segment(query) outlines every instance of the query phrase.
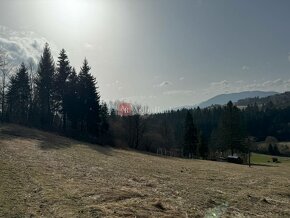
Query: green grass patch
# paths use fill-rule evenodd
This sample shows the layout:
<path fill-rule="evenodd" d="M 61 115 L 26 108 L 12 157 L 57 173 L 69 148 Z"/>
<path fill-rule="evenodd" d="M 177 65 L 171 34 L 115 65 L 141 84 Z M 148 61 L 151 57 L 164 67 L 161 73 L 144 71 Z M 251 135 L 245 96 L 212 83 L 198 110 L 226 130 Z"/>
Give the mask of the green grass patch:
<path fill-rule="evenodd" d="M 282 163 L 285 163 L 290 164 L 290 159 L 289 157 L 273 156 L 264 154 L 252 153 L 251 158 L 251 162 L 254 164 L 266 164 L 273 163 L 272 161 L 272 157 L 274 157 L 278 158 L 278 161 Z"/>

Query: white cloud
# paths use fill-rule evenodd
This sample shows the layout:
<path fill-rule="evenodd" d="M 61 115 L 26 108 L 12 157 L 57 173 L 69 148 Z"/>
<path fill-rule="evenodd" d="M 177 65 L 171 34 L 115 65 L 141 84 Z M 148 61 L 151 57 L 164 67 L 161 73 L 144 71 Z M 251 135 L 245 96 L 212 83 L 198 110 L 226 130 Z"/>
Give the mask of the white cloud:
<path fill-rule="evenodd" d="M 190 95 L 194 93 L 194 91 L 192 90 L 169 90 L 171 91 L 166 91 L 162 93 L 165 95 Z"/>
<path fill-rule="evenodd" d="M 88 42 L 84 44 L 84 47 L 89 50 L 94 49 L 94 45 L 90 43 L 89 44 Z"/>
<path fill-rule="evenodd" d="M 161 82 L 161 83 L 156 86 L 158 87 L 163 87 L 167 86 L 172 85 L 172 82 L 168 81 L 165 81 Z"/>
<path fill-rule="evenodd" d="M 248 71 L 250 69 L 249 66 L 245 65 L 243 65 L 242 68 L 243 71 Z"/>
<path fill-rule="evenodd" d="M 18 65 L 22 62 L 26 63 L 30 63 L 37 65 L 40 57 L 42 53 L 43 49 L 45 43 L 48 42 L 52 51 L 52 55 L 57 56 L 57 48 L 54 44 L 49 42 L 46 38 L 39 36 L 35 33 L 30 31 L 16 31 L 0 25 L 0 50 L 7 54 L 8 61 L 13 65 Z"/>
<path fill-rule="evenodd" d="M 180 77 L 179 80 L 182 81 L 184 80 L 184 77 Z"/>
<path fill-rule="evenodd" d="M 131 103 L 138 102 L 150 99 L 155 99 L 158 97 L 154 95 L 144 96 L 146 95 L 137 95 L 139 96 L 135 95 L 137 96 L 128 96 L 120 98 L 121 101 L 126 101 Z"/>
<path fill-rule="evenodd" d="M 225 80 L 218 82 L 213 82 L 209 85 L 211 85 L 211 87 L 219 89 L 223 88 L 221 89 L 223 89 L 228 87 L 230 83 L 229 81 Z"/>
<path fill-rule="evenodd" d="M 250 83 L 246 83 L 246 82 L 241 80 L 232 82 L 224 80 L 219 82 L 211 82 L 210 87 L 204 90 L 204 93 L 216 95 L 217 94 L 227 93 L 232 92 L 253 91 L 259 90 L 262 91 L 271 91 L 284 92 L 289 90 L 290 84 L 290 79 L 288 80 L 283 80 L 280 78 L 272 80 L 261 82 L 254 81 Z"/>
<path fill-rule="evenodd" d="M 108 87 L 117 86 L 121 83 L 119 82 L 121 81 L 117 80 L 111 83 L 107 83 L 106 86 Z"/>
<path fill-rule="evenodd" d="M 273 88 L 278 87 L 282 85 L 283 85 L 284 81 L 283 80 L 279 78 L 280 79 L 273 80 L 275 81 L 267 81 L 262 84 L 263 87 L 272 87 Z"/>

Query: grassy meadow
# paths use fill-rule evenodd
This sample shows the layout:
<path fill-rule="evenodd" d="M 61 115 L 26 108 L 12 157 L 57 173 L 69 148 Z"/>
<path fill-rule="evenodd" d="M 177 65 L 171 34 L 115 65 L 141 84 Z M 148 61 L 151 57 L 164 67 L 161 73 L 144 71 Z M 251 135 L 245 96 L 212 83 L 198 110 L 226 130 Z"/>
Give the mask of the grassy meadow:
<path fill-rule="evenodd" d="M 281 163 L 268 163 L 270 157 L 265 155 L 253 154 L 253 162 L 257 164 L 251 167 L 221 162 L 163 157 L 156 156 L 134 151 L 109 148 L 83 143 L 52 134 L 13 125 L 2 125 L 0 129 L 0 217 L 290 217 L 290 165 L 288 159 L 281 158 Z"/>

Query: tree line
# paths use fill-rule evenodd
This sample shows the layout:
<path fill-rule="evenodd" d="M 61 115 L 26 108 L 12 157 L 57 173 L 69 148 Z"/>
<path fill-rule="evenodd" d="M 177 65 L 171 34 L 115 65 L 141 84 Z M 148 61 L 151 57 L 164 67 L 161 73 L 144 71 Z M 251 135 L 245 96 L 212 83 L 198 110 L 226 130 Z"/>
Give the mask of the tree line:
<path fill-rule="evenodd" d="M 279 107 L 270 102 L 259 107 L 255 102 L 244 109 L 240 109 L 231 102 L 224 106 L 216 106 L 203 109 L 198 108 L 167 111 L 162 113 L 148 114 L 148 108 L 140 105 L 132 105 L 132 114 L 128 116 L 121 116 L 116 112 L 117 108 L 113 106 L 109 110 L 106 103 L 100 101 L 100 96 L 95 77 L 91 73 L 91 68 L 85 58 L 78 74 L 70 64 L 66 51 L 62 49 L 55 64 L 48 44 L 46 44 L 35 73 L 31 65 L 22 64 L 11 77 L 12 68 L 8 64 L 4 55 L 0 56 L 0 64 L 1 82 L 0 86 L 1 122 L 10 122 L 57 132 L 65 135 L 98 143 L 103 143 L 114 146 L 126 147 L 155 153 L 159 148 L 180 150 L 184 157 L 197 157 L 208 158 L 210 153 L 218 151 L 227 151 L 231 154 L 238 152 L 247 152 L 249 145 L 249 138 L 254 138 L 258 141 L 262 141 L 268 136 L 272 136 L 282 141 L 290 141 L 290 107 Z M 278 153 L 274 149 L 269 148 L 269 152 Z M 139 113 L 141 108 L 144 113 Z"/>
<path fill-rule="evenodd" d="M 290 130 L 289 126 L 290 120 L 290 107 L 284 108 L 276 107 L 270 103 L 260 106 L 256 104 L 249 105 L 244 109 L 240 109 L 230 101 L 226 106 L 216 106 L 203 109 L 199 108 L 167 111 L 162 113 L 141 115 L 135 112 L 132 116 L 126 116 L 122 117 L 115 114 L 113 109 L 109 118 L 110 130 L 116 146 L 128 146 L 135 149 L 156 153 L 159 148 L 169 149 L 179 149 L 184 157 L 197 157 L 208 158 L 211 153 L 220 152 L 227 152 L 228 154 L 241 153 L 247 153 L 254 141 L 264 141 L 268 136 L 272 136 L 276 138 L 280 141 L 290 141 Z"/>
<path fill-rule="evenodd" d="M 2 79 L 1 90 L 1 118 L 2 122 L 11 122 L 15 123 L 43 129 L 56 131 L 67 135 L 86 139 L 95 140 L 102 137 L 108 132 L 108 111 L 106 103 L 100 103 L 100 96 L 95 78 L 90 72 L 91 68 L 85 58 L 79 73 L 71 66 L 65 50 L 61 49 L 56 65 L 53 59 L 49 45 L 45 44 L 44 50 L 39 62 L 37 71 L 35 72 L 22 63 L 20 67 L 8 80 L 7 61 L 5 63 L 5 56 L 2 56 L 0 67 Z"/>

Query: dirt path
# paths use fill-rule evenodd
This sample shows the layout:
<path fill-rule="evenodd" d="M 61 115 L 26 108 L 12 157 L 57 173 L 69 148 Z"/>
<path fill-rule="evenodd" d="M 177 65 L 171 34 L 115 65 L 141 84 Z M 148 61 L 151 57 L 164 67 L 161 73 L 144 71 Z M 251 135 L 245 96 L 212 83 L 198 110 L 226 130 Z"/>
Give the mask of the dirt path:
<path fill-rule="evenodd" d="M 82 143 L 47 133 L 11 125 L 0 127 L 0 217 L 134 217 L 290 217 L 290 166 L 281 164 L 276 167 L 268 167 L 258 166 L 250 168 L 239 165 L 197 160 L 186 160 L 174 158 L 163 158 L 135 152 L 106 148 Z"/>

